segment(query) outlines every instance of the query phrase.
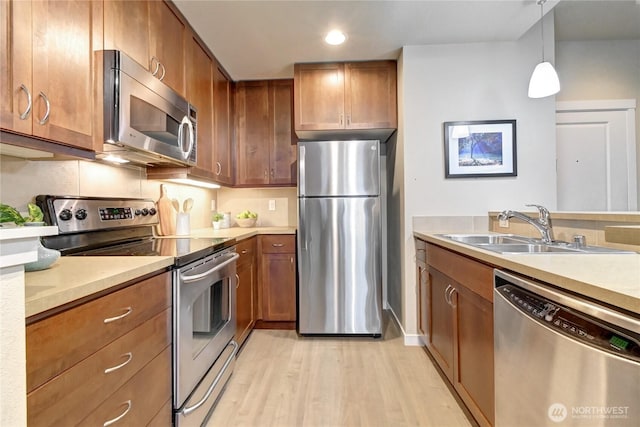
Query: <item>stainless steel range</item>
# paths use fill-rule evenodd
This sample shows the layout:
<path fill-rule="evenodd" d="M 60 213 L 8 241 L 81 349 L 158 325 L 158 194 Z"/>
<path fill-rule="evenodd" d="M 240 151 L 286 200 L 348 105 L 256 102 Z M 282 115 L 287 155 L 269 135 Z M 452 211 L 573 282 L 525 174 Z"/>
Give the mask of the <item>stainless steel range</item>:
<path fill-rule="evenodd" d="M 233 339 L 235 333 L 236 289 L 237 284 L 235 239 L 205 238 L 160 238 L 154 236 L 153 227 L 159 223 L 155 202 L 147 199 L 131 199 L 40 195 L 36 197 L 36 203 L 43 210 L 46 224 L 58 226 L 59 235 L 43 238 L 44 246 L 60 250 L 63 256 L 172 256 L 176 259 L 173 268 L 173 399 L 175 426 L 200 426 L 205 423 L 233 370 L 238 345 Z"/>

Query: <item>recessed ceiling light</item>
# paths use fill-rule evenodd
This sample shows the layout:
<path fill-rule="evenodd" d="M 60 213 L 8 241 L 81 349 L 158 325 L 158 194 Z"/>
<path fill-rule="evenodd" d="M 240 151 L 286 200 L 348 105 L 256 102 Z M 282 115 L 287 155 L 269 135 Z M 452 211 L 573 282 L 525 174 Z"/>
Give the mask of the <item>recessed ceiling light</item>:
<path fill-rule="evenodd" d="M 332 45 L 339 45 L 343 43 L 346 39 L 346 35 L 340 31 L 338 30 L 332 30 L 327 34 L 325 38 L 325 42 Z"/>

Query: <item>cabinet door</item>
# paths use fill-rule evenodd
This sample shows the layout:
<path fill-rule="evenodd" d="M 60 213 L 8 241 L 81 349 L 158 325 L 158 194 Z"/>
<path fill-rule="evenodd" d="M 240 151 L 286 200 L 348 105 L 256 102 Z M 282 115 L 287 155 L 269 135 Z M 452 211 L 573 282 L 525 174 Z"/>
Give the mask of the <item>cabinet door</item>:
<path fill-rule="evenodd" d="M 293 80 L 275 80 L 269 82 L 270 100 L 270 124 L 272 128 L 271 132 L 270 169 L 269 183 L 279 185 L 291 185 L 296 183 L 297 172 L 296 167 L 296 141 L 292 118 L 293 110 Z"/>
<path fill-rule="evenodd" d="M 494 389 L 493 306 L 490 302 L 469 290 L 465 287 L 457 284 L 451 299 L 455 307 L 454 329 L 456 337 L 454 355 L 455 364 L 454 385 L 456 389 L 476 420 L 482 425 L 494 425 Z"/>
<path fill-rule="evenodd" d="M 266 321 L 296 321 L 295 274 L 295 255 L 284 253 L 271 253 L 262 255 L 261 263 L 262 303 L 262 318 Z"/>
<path fill-rule="evenodd" d="M 104 49 L 112 49 L 121 50 L 141 65 L 147 69 L 151 68 L 150 58 L 149 15 L 149 1 L 109 0 L 104 2 Z"/>
<path fill-rule="evenodd" d="M 295 86 L 295 130 L 328 130 L 344 128 L 344 65 L 340 63 L 322 63 L 318 64 L 294 64 Z"/>
<path fill-rule="evenodd" d="M 237 131 L 237 185 L 263 185 L 269 183 L 269 143 L 270 139 L 268 81 L 256 81 L 254 82 L 240 82 L 237 87 L 236 97 Z"/>
<path fill-rule="evenodd" d="M 92 13 L 92 3 L 84 0 L 66 1 L 36 1 L 32 2 L 33 48 L 33 135 L 88 149 L 93 147 L 92 134 L 93 108 L 93 78 Z"/>
<path fill-rule="evenodd" d="M 197 110 L 197 167 L 206 171 L 213 171 L 213 156 L 212 152 L 213 132 L 213 93 L 212 62 L 207 53 L 193 37 L 189 37 L 186 51 L 187 93 L 187 97 Z"/>
<path fill-rule="evenodd" d="M 0 7 L 0 127 L 27 134 L 32 134 L 32 108 L 28 102 L 28 98 L 34 96 L 31 73 L 32 69 L 32 26 L 31 17 L 32 3 L 27 1 L 1 1 Z"/>
<path fill-rule="evenodd" d="M 430 302 L 430 287 L 429 276 L 426 264 L 419 262 L 416 266 L 418 289 L 418 331 L 423 340 L 424 343 L 428 342 L 429 330 L 429 317 L 428 319 Z"/>
<path fill-rule="evenodd" d="M 429 276 L 430 290 L 429 298 L 430 302 L 429 325 L 428 342 L 427 346 L 435 359 L 450 381 L 453 381 L 454 354 L 453 335 L 453 309 L 447 299 L 448 294 L 453 284 L 446 276 L 433 268 L 429 268 L 428 272 Z"/>
<path fill-rule="evenodd" d="M 214 80 L 214 128 L 213 159 L 214 173 L 218 182 L 224 184 L 233 184 L 233 144 L 231 119 L 232 117 L 232 90 L 231 83 L 218 64 L 215 64 L 213 68 Z"/>
<path fill-rule="evenodd" d="M 238 243 L 237 250 L 240 256 L 237 265 L 237 270 L 238 280 L 236 300 L 236 332 L 235 339 L 241 346 L 251 331 L 255 322 L 257 309 L 256 305 L 257 295 L 257 245 L 256 247 L 257 238 L 254 237 Z"/>
<path fill-rule="evenodd" d="M 396 61 L 373 61 L 370 62 L 345 63 L 345 105 L 346 123 L 345 128 L 350 129 L 385 128 L 397 128 L 396 95 Z"/>
<path fill-rule="evenodd" d="M 183 23 L 168 5 L 165 1 L 151 1 L 149 4 L 149 13 L 150 17 L 149 21 L 150 53 L 151 57 L 155 57 L 160 64 L 157 76 L 166 84 L 185 97 L 185 70 L 184 51 L 185 27 Z M 151 72 L 155 71 L 156 61 L 150 59 L 154 68 Z M 198 109 L 200 104 L 195 104 Z"/>

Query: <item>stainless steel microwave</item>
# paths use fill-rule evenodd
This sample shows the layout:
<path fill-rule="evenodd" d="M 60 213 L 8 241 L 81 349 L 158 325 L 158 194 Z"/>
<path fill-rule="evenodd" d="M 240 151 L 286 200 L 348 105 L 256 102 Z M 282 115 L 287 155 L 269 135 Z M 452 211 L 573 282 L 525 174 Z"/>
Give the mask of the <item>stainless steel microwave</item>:
<path fill-rule="evenodd" d="M 156 77 L 122 52 L 115 50 L 105 50 L 97 53 L 102 56 L 104 110 L 104 135 L 103 152 L 96 157 L 104 159 L 109 156 L 145 165 L 196 165 L 197 111 L 195 107 Z"/>

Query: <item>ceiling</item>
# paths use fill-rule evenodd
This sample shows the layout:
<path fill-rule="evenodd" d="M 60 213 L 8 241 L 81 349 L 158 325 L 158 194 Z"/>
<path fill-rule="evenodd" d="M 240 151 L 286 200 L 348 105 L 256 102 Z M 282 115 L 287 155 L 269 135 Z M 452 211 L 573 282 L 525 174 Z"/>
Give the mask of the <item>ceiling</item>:
<path fill-rule="evenodd" d="M 517 40 L 540 19 L 540 9 L 535 0 L 490 0 L 354 1 L 315 1 L 309 0 L 273 1 L 172 0 L 235 81 L 293 77 L 294 62 L 319 62 L 357 60 L 397 59 L 402 46 L 413 45 L 508 41 Z M 549 0 L 544 6 L 545 13 L 556 7 L 556 40 L 615 39 L 640 39 L 640 0 L 563 1 Z M 337 27 L 347 33 L 347 42 L 340 46 L 331 46 L 324 43 L 323 38 L 328 31 Z"/>

